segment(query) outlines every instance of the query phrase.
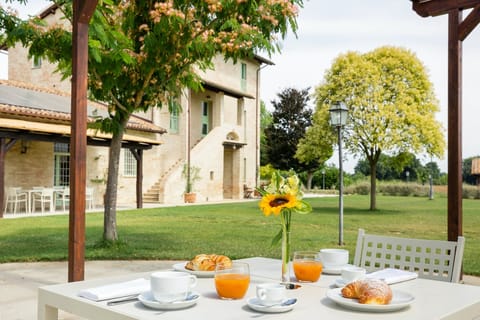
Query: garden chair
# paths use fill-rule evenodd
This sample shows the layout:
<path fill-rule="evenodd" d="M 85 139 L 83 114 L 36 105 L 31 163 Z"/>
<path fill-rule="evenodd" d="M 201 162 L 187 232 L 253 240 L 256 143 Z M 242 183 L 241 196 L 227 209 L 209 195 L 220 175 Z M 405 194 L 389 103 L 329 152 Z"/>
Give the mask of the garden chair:
<path fill-rule="evenodd" d="M 92 210 L 94 207 L 94 189 L 91 187 L 87 187 L 85 191 L 85 202 L 88 207 L 89 210 Z"/>
<path fill-rule="evenodd" d="M 70 199 L 70 188 L 68 187 L 64 187 L 61 191 L 57 191 L 57 201 L 62 205 L 63 211 L 66 211 L 67 206 L 69 205 Z"/>
<path fill-rule="evenodd" d="M 32 194 L 33 200 L 33 211 L 35 210 L 37 202 L 38 203 L 40 204 L 42 214 L 44 213 L 45 209 L 45 204 L 48 204 L 49 206 L 50 211 L 53 212 L 55 208 L 54 207 L 54 189 L 52 188 L 43 188 Z"/>
<path fill-rule="evenodd" d="M 28 193 L 21 190 L 21 188 L 15 187 L 11 187 L 7 189 L 6 195 L 5 208 L 4 213 L 6 213 L 9 206 L 13 207 L 13 214 L 17 214 L 17 207 L 23 203 L 25 210 L 25 212 L 27 212 L 28 202 Z"/>
<path fill-rule="evenodd" d="M 369 272 L 389 268 L 401 269 L 416 272 L 420 278 L 430 279 L 451 282 L 459 282 L 460 280 L 465 238 L 460 235 L 457 241 L 448 241 L 404 238 L 365 234 L 364 229 L 359 229 L 354 260 L 354 264 L 364 268 Z"/>

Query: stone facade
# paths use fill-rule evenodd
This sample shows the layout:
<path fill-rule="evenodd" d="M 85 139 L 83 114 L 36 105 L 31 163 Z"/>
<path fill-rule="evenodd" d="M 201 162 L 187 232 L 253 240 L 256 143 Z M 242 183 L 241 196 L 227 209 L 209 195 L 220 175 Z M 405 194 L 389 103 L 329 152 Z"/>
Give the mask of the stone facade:
<path fill-rule="evenodd" d="M 258 98 L 259 70 L 261 62 L 255 59 L 239 61 L 235 64 L 225 61 L 219 56 L 215 61 L 215 69 L 199 74 L 208 85 L 205 91 L 198 93 L 186 90 L 181 100 L 182 112 L 178 115 L 177 128 L 171 126 L 172 115 L 165 109 L 155 108 L 140 116 L 167 130 L 167 133 L 158 138 L 163 142 L 160 146 L 144 151 L 143 176 L 144 202 L 182 203 L 186 182 L 182 174 L 186 162 L 189 157 L 193 166 L 200 168 L 200 178 L 194 186 L 198 201 L 203 202 L 243 198 L 243 186 L 255 187 L 259 161 L 259 109 Z M 31 141 L 26 154 L 14 149 L 7 155 L 5 186 L 33 187 L 37 185 L 54 186 L 54 159 L 53 144 Z M 27 50 L 19 45 L 9 50 L 9 79 L 33 83 L 38 86 L 70 92 L 70 81 L 61 81 L 60 76 L 54 72 L 55 66 L 43 60 L 40 67 L 33 67 L 33 61 L 27 57 Z M 89 147 L 87 157 L 87 186 L 95 187 L 96 205 L 102 205 L 108 161 L 108 149 L 103 147 Z M 127 175 L 124 170 L 125 153 L 130 150 L 122 150 L 120 163 L 117 206 L 135 206 L 135 176 Z M 57 13 L 46 17 L 53 21 L 58 19 Z M 242 69 L 247 78 L 242 80 Z"/>

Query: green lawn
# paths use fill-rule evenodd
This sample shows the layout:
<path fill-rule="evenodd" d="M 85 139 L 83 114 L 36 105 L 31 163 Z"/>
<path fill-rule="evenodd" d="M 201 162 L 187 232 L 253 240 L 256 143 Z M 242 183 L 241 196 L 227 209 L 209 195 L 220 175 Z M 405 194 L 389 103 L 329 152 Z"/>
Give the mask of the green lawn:
<path fill-rule="evenodd" d="M 278 230 L 278 217 L 264 217 L 258 208 L 258 201 L 228 204 L 183 206 L 125 211 L 118 211 L 118 232 L 121 239 L 121 245 L 108 248 L 98 245 L 103 231 L 103 213 L 88 213 L 86 223 L 86 259 L 189 259 L 197 253 L 222 253 L 234 258 L 253 256 L 280 257 L 280 247 L 271 247 L 271 240 Z M 396 236 L 446 240 L 447 236 L 447 199 L 442 197 L 431 200 L 424 198 L 379 196 L 377 201 L 378 211 L 369 212 L 369 196 L 346 196 L 344 202 L 344 240 L 353 260 L 354 250 L 358 228 L 363 228 L 369 233 Z M 68 215 L 14 219 L 0 219 L 0 262 L 60 260 L 66 260 L 68 255 Z M 308 215 L 294 215 L 292 230 L 292 250 L 317 250 L 328 247 L 337 247 L 338 237 L 338 197 L 306 199 L 312 204 L 313 212 Z M 463 200 L 464 213 L 463 220 L 466 243 L 464 258 L 464 273 L 480 275 L 480 200 Z"/>

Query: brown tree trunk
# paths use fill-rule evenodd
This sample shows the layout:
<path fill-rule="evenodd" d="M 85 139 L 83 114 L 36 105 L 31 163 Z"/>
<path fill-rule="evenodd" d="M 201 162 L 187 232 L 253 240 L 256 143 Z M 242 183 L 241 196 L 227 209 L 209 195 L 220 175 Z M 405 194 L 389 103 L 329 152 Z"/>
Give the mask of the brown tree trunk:
<path fill-rule="evenodd" d="M 307 174 L 307 190 L 311 190 L 312 188 L 312 183 L 314 172 L 308 171 Z"/>
<path fill-rule="evenodd" d="M 127 118 L 119 124 L 120 128 L 119 133 L 113 133 L 111 143 L 109 150 L 109 160 L 107 180 L 106 191 L 104 201 L 104 229 L 103 240 L 114 241 L 118 240 L 118 237 L 116 223 L 116 215 L 117 193 L 118 183 L 119 165 L 119 161 L 124 129 L 128 120 Z"/>
<path fill-rule="evenodd" d="M 370 210 L 376 210 L 376 166 L 377 162 L 372 162 L 374 161 L 370 162 L 370 174 L 371 172 L 370 181 L 371 186 L 370 191 Z"/>

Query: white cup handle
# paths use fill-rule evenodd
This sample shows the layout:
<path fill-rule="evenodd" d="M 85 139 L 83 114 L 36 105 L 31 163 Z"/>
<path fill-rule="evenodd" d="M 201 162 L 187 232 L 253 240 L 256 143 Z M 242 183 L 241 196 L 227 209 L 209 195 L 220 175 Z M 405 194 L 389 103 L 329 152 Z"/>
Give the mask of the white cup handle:
<path fill-rule="evenodd" d="M 257 291 L 257 295 L 260 300 L 265 300 L 266 298 L 266 290 L 263 288 L 259 288 Z"/>
<path fill-rule="evenodd" d="M 195 287 L 197 284 L 197 277 L 193 275 L 190 275 L 191 281 L 190 285 L 190 289 Z"/>

